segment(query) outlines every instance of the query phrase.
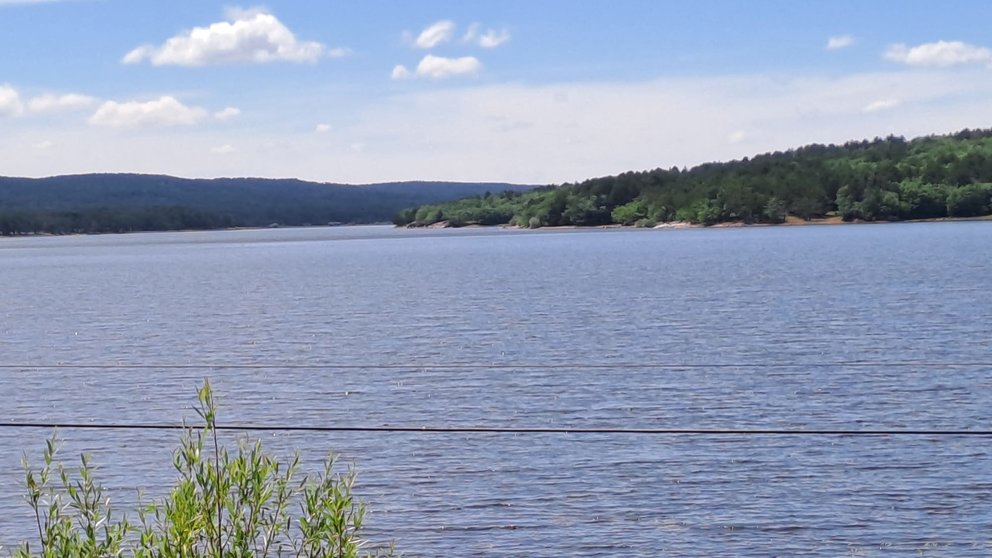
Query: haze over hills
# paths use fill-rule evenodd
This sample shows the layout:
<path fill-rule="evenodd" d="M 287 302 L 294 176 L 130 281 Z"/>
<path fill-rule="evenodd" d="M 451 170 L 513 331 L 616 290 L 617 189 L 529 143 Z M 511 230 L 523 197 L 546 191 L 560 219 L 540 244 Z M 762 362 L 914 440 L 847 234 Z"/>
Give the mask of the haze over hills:
<path fill-rule="evenodd" d="M 35 178 L 0 177 L 0 235 L 39 233 L 57 234 L 240 227 L 320 225 L 331 223 L 370 223 L 387 221 L 400 209 L 430 203 L 437 203 L 490 192 L 525 191 L 534 186 L 501 183 L 425 182 L 403 182 L 354 185 L 309 182 L 293 179 L 238 178 L 188 179 L 162 175 L 122 174 L 85 174 Z"/>

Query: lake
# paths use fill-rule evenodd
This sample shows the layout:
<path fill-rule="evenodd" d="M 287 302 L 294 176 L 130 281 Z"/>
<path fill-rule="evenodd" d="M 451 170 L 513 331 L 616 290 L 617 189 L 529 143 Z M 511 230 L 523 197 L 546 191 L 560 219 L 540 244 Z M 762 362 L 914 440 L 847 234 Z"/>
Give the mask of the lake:
<path fill-rule="evenodd" d="M 174 423 L 188 417 L 198 383 L 209 375 L 221 403 L 221 423 L 312 426 L 432 426 L 777 429 L 992 429 L 992 222 L 668 230 L 398 230 L 385 226 L 0 239 L 0 422 Z M 845 436 L 284 432 L 262 435 L 266 447 L 284 456 L 300 448 L 310 469 L 332 448 L 359 470 L 358 494 L 370 502 L 371 537 L 390 538 L 409 556 L 837 556 L 920 555 L 987 556 L 992 550 L 992 446 L 989 438 L 962 436 Z M 66 458 L 89 450 L 104 484 L 125 508 L 140 486 L 155 496 L 174 479 L 169 458 L 178 432 L 64 430 Z M 21 454 L 38 462 L 49 430 L 0 429 L 0 542 L 8 547 L 32 536 L 33 515 L 22 499 Z"/>

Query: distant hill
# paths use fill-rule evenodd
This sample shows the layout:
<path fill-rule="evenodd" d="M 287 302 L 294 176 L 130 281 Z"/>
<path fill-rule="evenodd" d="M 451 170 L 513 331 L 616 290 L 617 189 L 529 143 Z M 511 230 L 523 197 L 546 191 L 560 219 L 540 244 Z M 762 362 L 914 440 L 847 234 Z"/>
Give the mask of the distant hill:
<path fill-rule="evenodd" d="M 292 179 L 230 178 L 208 179 L 186 179 L 161 175 L 123 174 L 83 174 L 34 179 L 28 178 L 0 177 L 0 234 L 7 235 L 35 233 L 57 234 L 241 227 L 319 225 L 331 223 L 368 223 L 389 221 L 400 209 L 489 193 L 530 190 L 532 186 L 501 183 L 406 182 L 353 185 L 310 182 Z"/>
<path fill-rule="evenodd" d="M 955 134 L 923 137 L 908 140 L 895 136 L 835 145 L 813 145 L 722 163 L 708 163 L 689 169 L 658 169 L 590 179 L 579 183 L 467 199 L 403 210 L 393 218 L 397 225 L 426 226 L 441 222 L 451 226 L 512 224 L 520 227 L 622 225 L 651 226 L 668 221 L 709 225 L 725 222 L 752 223 L 780 223 L 791 217 L 806 220 L 835 214 L 847 221 L 887 221 L 992 215 L 992 130 L 964 130 Z"/>

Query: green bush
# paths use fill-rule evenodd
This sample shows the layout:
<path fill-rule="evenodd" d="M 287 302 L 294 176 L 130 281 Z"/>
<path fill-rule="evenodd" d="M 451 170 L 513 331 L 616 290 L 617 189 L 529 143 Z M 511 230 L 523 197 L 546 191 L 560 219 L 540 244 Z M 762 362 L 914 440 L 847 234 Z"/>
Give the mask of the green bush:
<path fill-rule="evenodd" d="M 179 475 L 175 486 L 163 500 L 139 507 L 136 523 L 124 516 L 117 520 L 101 485 L 93 479 L 93 467 L 84 454 L 75 479 L 70 469 L 57 460 L 58 441 L 53 435 L 44 452 L 44 466 L 36 472 L 25 462 L 27 498 L 36 518 L 38 534 L 37 547 L 25 541 L 12 555 L 16 558 L 30 558 L 132 556 L 138 558 L 264 557 L 279 556 L 345 558 L 392 555 L 390 548 L 380 546 L 367 551 L 362 549 L 366 543 L 360 536 L 366 509 L 352 494 L 355 471 L 336 472 L 334 457 L 327 458 L 322 472 L 299 476 L 299 456 L 283 463 L 263 451 L 260 443 L 243 441 L 233 453 L 219 443 L 216 426 L 216 408 L 209 382 L 205 382 L 198 395 L 197 412 L 205 424 L 200 428 L 186 427 L 172 462 Z"/>

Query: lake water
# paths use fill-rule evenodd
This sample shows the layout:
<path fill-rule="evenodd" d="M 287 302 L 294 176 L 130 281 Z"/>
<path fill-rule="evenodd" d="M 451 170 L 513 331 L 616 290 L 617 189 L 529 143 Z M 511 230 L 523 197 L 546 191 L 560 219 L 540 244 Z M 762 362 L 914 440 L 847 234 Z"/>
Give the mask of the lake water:
<path fill-rule="evenodd" d="M 387 226 L 0 239 L 0 365 L 93 365 L 93 368 L 0 368 L 0 422 L 36 421 L 175 423 L 189 416 L 198 381 L 209 375 L 221 401 L 221 422 L 275 425 L 855 429 L 992 429 L 992 222 L 860 226 L 630 231 L 395 230 Z M 427 556 L 988 556 L 992 549 L 992 438 L 957 436 L 786 436 L 583 434 L 285 433 L 263 435 L 265 446 L 282 455 L 300 447 L 311 467 L 333 448 L 359 469 L 358 493 L 370 502 L 373 537 L 392 538 L 405 554 Z M 177 432 L 64 430 L 66 456 L 89 450 L 113 496 L 125 506 L 139 486 L 156 495 L 174 479 L 169 459 Z M 21 500 L 21 452 L 38 461 L 48 431 L 0 428 L 0 542 L 9 546 L 32 536 L 32 512 Z M 230 364 L 260 365 L 254 369 L 210 368 Z"/>

